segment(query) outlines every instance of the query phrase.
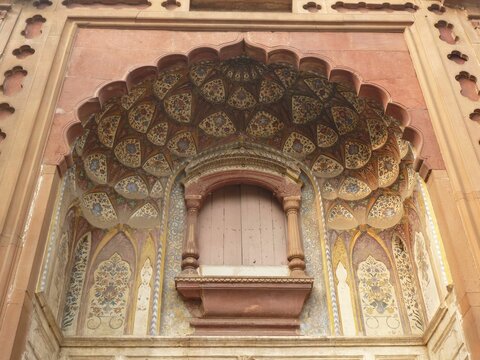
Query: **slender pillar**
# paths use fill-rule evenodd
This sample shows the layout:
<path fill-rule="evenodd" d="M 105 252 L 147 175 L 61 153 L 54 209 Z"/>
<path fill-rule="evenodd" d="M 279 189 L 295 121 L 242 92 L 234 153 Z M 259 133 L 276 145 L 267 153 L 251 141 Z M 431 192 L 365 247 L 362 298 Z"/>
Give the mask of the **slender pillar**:
<path fill-rule="evenodd" d="M 287 220 L 287 254 L 289 263 L 289 267 L 291 272 L 291 276 L 305 276 L 305 266 L 303 246 L 300 234 L 300 230 L 298 216 L 300 205 L 300 196 L 288 196 L 283 198 L 283 205 Z"/>
<path fill-rule="evenodd" d="M 187 222 L 186 233 L 183 245 L 182 260 L 181 266 L 183 274 L 196 274 L 199 265 L 198 261 L 199 257 L 197 242 L 197 229 L 198 213 L 201 202 L 201 195 L 187 195 L 185 200 L 187 209 Z"/>

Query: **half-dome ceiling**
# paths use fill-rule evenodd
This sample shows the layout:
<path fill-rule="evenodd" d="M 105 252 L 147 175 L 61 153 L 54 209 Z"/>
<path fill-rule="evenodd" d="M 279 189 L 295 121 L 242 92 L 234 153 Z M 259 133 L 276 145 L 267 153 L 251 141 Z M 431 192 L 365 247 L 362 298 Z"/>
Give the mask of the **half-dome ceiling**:
<path fill-rule="evenodd" d="M 150 76 L 135 86 L 124 96 L 110 98 L 100 110 L 84 122 L 84 135 L 77 141 L 75 155 L 78 187 L 85 216 L 96 226 L 107 227 L 119 222 L 140 226 L 151 226 L 159 223 L 161 201 L 167 178 L 180 163 L 208 149 L 236 142 L 259 144 L 279 151 L 303 163 L 319 180 L 326 208 L 326 221 L 331 228 L 344 229 L 364 224 L 382 228 L 393 226 L 403 215 L 403 200 L 412 193 L 415 175 L 412 166 L 413 157 L 408 142 L 401 139 L 403 131 L 398 120 L 385 114 L 381 105 L 373 100 L 358 97 L 353 89 L 339 83 L 329 82 L 325 76 L 311 71 L 300 71 L 290 64 L 282 63 L 265 64 L 245 55 L 224 60 L 200 61 L 187 65 L 183 62 Z"/>

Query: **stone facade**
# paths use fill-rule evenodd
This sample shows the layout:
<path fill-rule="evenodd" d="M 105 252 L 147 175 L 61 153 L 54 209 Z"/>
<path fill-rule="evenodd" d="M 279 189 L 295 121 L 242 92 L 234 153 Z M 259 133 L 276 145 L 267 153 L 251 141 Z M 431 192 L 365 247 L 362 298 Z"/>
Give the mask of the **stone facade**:
<path fill-rule="evenodd" d="M 478 30 L 479 8 L 466 1 L 345 1 L 226 2 L 205 0 L 157 1 L 38 1 L 26 4 L 18 2 L 0 4 L 3 82 L 0 103 L 0 182 L 4 206 L 0 207 L 0 293 L 0 359 L 296 359 L 476 359 L 480 357 L 479 249 L 478 240 L 479 113 L 477 80 L 480 37 Z M 230 225 L 223 206 L 223 229 L 211 226 L 216 238 L 232 239 L 227 232 L 241 229 L 240 252 L 252 252 L 245 263 L 230 265 L 228 240 L 223 244 L 222 266 L 202 263 L 202 246 L 198 247 L 198 216 L 209 193 L 235 183 L 263 187 L 282 208 L 285 222 L 282 246 L 287 246 L 284 260 L 256 264 L 257 257 L 267 258 L 275 240 L 255 241 L 260 233 L 277 227 L 262 227 L 262 211 L 255 225 Z"/>

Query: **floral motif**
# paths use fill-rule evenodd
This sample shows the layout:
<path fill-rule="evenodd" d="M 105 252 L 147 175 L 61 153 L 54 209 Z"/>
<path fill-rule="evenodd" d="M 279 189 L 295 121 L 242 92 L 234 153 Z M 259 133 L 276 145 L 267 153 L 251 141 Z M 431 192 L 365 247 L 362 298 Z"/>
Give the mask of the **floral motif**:
<path fill-rule="evenodd" d="M 204 98 L 208 101 L 215 104 L 223 103 L 225 100 L 225 89 L 223 81 L 220 79 L 216 79 L 208 82 L 201 87 L 200 91 Z"/>
<path fill-rule="evenodd" d="M 94 192 L 82 195 L 82 204 L 84 208 L 88 209 L 92 216 L 102 222 L 107 222 L 116 220 L 117 216 L 112 204 L 107 194 L 103 192 Z"/>
<path fill-rule="evenodd" d="M 316 148 L 314 143 L 309 139 L 305 136 L 301 134 L 296 132 L 292 132 L 287 139 L 284 144 L 283 148 L 283 152 L 284 152 L 295 157 L 299 157 L 301 158 L 306 156 L 313 152 Z"/>
<path fill-rule="evenodd" d="M 345 141 L 345 167 L 349 169 L 357 169 L 362 167 L 367 164 L 369 160 L 371 155 L 371 151 L 369 146 L 363 143 L 356 141 Z"/>
<path fill-rule="evenodd" d="M 304 81 L 307 85 L 323 103 L 325 101 L 331 96 L 332 92 L 332 84 L 328 82 L 329 81 L 325 78 L 309 78 L 304 80 Z"/>
<path fill-rule="evenodd" d="M 326 177 L 328 178 L 337 176 L 343 172 L 344 168 L 338 161 L 332 158 L 322 154 L 315 161 L 312 167 L 312 171 L 317 175 L 321 177 Z"/>
<path fill-rule="evenodd" d="M 153 198 L 158 198 L 162 197 L 163 193 L 163 186 L 160 180 L 156 180 L 150 192 L 150 196 Z"/>
<path fill-rule="evenodd" d="M 306 96 L 294 95 L 291 101 L 293 122 L 297 124 L 304 124 L 314 120 L 320 113 L 322 109 L 322 105 L 319 101 Z"/>
<path fill-rule="evenodd" d="M 119 123 L 121 119 L 121 115 L 113 115 L 100 119 L 97 130 L 98 138 L 102 144 L 112 149 L 115 139 L 115 137 Z"/>
<path fill-rule="evenodd" d="M 193 83 L 197 86 L 201 86 L 207 77 L 211 74 L 212 70 L 212 65 L 207 63 L 201 63 L 195 65 L 191 68 L 189 73 Z"/>
<path fill-rule="evenodd" d="M 358 126 L 359 121 L 358 116 L 354 111 L 347 107 L 333 106 L 331 109 L 332 116 L 338 131 L 342 135 L 352 131 Z"/>
<path fill-rule="evenodd" d="M 388 138 L 388 132 L 386 126 L 383 121 L 377 118 L 373 118 L 369 117 L 366 120 L 370 138 L 371 145 L 374 150 L 381 148 L 386 142 Z"/>
<path fill-rule="evenodd" d="M 281 82 L 285 88 L 288 88 L 292 86 L 295 82 L 297 78 L 297 73 L 294 68 L 287 66 L 280 66 L 276 68 L 275 67 L 274 72 L 275 74 Z"/>
<path fill-rule="evenodd" d="M 366 335 L 372 336 L 393 335 L 398 335 L 402 334 L 402 328 L 394 289 L 390 281 L 390 273 L 385 264 L 376 260 L 373 256 L 369 255 L 366 260 L 360 263 L 357 270 L 358 282 L 362 311 L 364 316 L 364 320 Z"/>
<path fill-rule="evenodd" d="M 143 221 L 146 220 L 151 220 L 157 218 L 159 215 L 158 211 L 155 207 L 155 206 L 150 203 L 146 203 L 137 210 L 132 214 L 131 219 L 138 219 Z"/>
<path fill-rule="evenodd" d="M 347 177 L 343 182 L 338 192 L 338 196 L 346 200 L 358 200 L 363 198 L 370 194 L 372 190 L 369 187 L 366 183 L 356 178 L 352 177 Z"/>
<path fill-rule="evenodd" d="M 168 143 L 167 146 L 170 151 L 178 156 L 182 156 L 180 157 L 195 155 L 196 153 L 196 148 L 195 143 L 193 137 L 191 133 L 187 131 L 177 133 Z"/>
<path fill-rule="evenodd" d="M 78 314 L 84 283 L 87 265 L 89 257 L 91 244 L 90 234 L 85 234 L 79 241 L 75 250 L 75 252 L 68 290 L 66 296 L 64 310 L 64 314 L 62 322 L 62 329 L 66 334 L 70 335 L 75 333 L 76 329 Z"/>
<path fill-rule="evenodd" d="M 165 145 L 167 137 L 168 128 L 168 124 L 166 122 L 162 122 L 157 124 L 150 129 L 147 134 L 147 137 L 149 141 L 156 145 L 162 146 Z"/>
<path fill-rule="evenodd" d="M 75 145 L 75 149 L 78 155 L 81 156 L 82 156 L 84 147 L 88 136 L 90 132 L 90 130 L 88 129 L 84 129 L 84 133 L 78 139 Z"/>
<path fill-rule="evenodd" d="M 253 95 L 242 87 L 238 87 L 233 93 L 228 100 L 228 105 L 240 110 L 245 110 L 253 107 L 256 105 L 256 101 Z"/>
<path fill-rule="evenodd" d="M 317 127 L 317 145 L 320 147 L 324 148 L 329 147 L 333 145 L 337 142 L 338 138 L 338 135 L 334 130 L 327 126 L 321 125 L 323 124 L 318 124 Z"/>
<path fill-rule="evenodd" d="M 385 156 L 378 159 L 378 183 L 380 187 L 386 187 L 391 185 L 397 179 L 399 172 L 399 165 L 397 161 L 393 157 L 389 156 Z"/>
<path fill-rule="evenodd" d="M 130 265 L 125 261 L 121 257 L 118 253 L 114 253 L 109 259 L 100 263 L 94 274 L 94 282 L 90 291 L 89 306 L 87 316 L 87 329 L 92 333 L 96 333 L 96 329 L 104 330 L 100 328 L 103 324 L 110 329 L 109 334 L 122 335 L 125 322 L 129 292 L 129 283 L 131 276 L 131 272 Z"/>
<path fill-rule="evenodd" d="M 393 237 L 392 245 L 394 258 L 402 290 L 403 297 L 411 330 L 413 334 L 422 334 L 424 329 L 423 321 L 418 300 L 418 296 L 413 275 L 413 271 L 408 253 L 404 243 L 398 236 Z"/>
<path fill-rule="evenodd" d="M 131 90 L 130 90 L 128 94 L 122 96 L 121 100 L 121 104 L 124 109 L 130 109 L 133 104 L 145 93 L 146 89 L 142 87 L 138 87 Z"/>
<path fill-rule="evenodd" d="M 133 199 L 140 199 L 144 198 L 148 196 L 148 192 L 147 187 L 145 183 L 142 178 L 136 175 L 132 175 L 121 180 L 116 184 L 114 188 L 118 193 L 126 198 Z"/>
<path fill-rule="evenodd" d="M 199 125 L 199 127 L 208 134 L 217 137 L 223 137 L 231 135 L 235 133 L 236 129 L 233 123 L 225 112 L 220 111 L 207 116 Z"/>
<path fill-rule="evenodd" d="M 409 150 L 409 146 L 407 141 L 402 139 L 402 134 L 398 132 L 395 135 L 395 136 L 400 153 L 401 158 L 403 158 L 407 155 Z"/>
<path fill-rule="evenodd" d="M 164 102 L 165 112 L 175 120 L 182 123 L 187 123 L 191 121 L 192 107 L 192 95 L 189 91 L 188 93 L 184 93 L 173 95 L 167 98 Z"/>
<path fill-rule="evenodd" d="M 358 97 L 355 92 L 347 91 L 342 91 L 341 94 L 342 95 L 348 100 L 350 104 L 352 104 L 355 109 L 356 112 L 360 114 L 365 110 L 366 104 L 365 100 L 363 99 Z"/>
<path fill-rule="evenodd" d="M 117 144 L 114 150 L 115 155 L 118 160 L 124 165 L 133 168 L 138 168 L 141 164 L 141 148 L 140 141 L 136 138 L 129 138 L 124 140 L 123 140 Z"/>
<path fill-rule="evenodd" d="M 145 171 L 152 175 L 157 176 L 166 176 L 170 174 L 171 170 L 170 166 L 165 157 L 161 152 L 152 156 L 146 160 L 142 167 Z"/>
<path fill-rule="evenodd" d="M 146 133 L 149 126 L 154 116 L 155 112 L 155 105 L 152 103 L 142 103 L 137 106 L 130 111 L 128 115 L 129 125 L 135 130 L 142 133 Z"/>
<path fill-rule="evenodd" d="M 284 126 L 284 125 L 278 118 L 271 114 L 265 111 L 258 111 L 253 117 L 248 125 L 246 130 L 249 135 L 254 137 L 267 138 L 272 136 L 279 132 Z"/>
<path fill-rule="evenodd" d="M 283 87 L 274 81 L 267 80 L 263 80 L 260 85 L 259 98 L 259 102 L 263 103 L 268 104 L 276 102 L 281 99 L 284 93 Z"/>
<path fill-rule="evenodd" d="M 154 81 L 153 86 L 153 90 L 156 96 L 161 100 L 163 100 L 165 96 L 181 78 L 181 74 L 168 72 L 160 75 L 158 79 Z"/>
<path fill-rule="evenodd" d="M 84 161 L 84 168 L 87 175 L 90 179 L 100 184 L 106 184 L 108 176 L 107 165 L 107 157 L 103 154 L 95 153 L 86 157 Z"/>

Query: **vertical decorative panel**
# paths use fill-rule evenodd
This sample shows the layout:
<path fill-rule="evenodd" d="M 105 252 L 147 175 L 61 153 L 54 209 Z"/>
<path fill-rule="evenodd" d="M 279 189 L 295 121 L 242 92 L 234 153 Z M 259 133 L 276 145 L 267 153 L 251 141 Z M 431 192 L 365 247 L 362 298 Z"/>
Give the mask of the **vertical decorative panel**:
<path fill-rule="evenodd" d="M 340 314 L 343 335 L 348 336 L 355 336 L 356 334 L 355 320 L 352 301 L 350 282 L 351 280 L 348 274 L 347 267 L 347 256 L 345 247 L 342 238 L 339 236 L 335 242 L 333 251 L 337 296 Z"/>
<path fill-rule="evenodd" d="M 135 335 L 146 335 L 148 327 L 148 318 L 150 301 L 151 293 L 151 281 L 153 270 L 150 259 L 147 258 L 142 268 L 141 273 L 141 283 L 138 289 L 137 294 L 137 300 L 133 333 Z"/>
<path fill-rule="evenodd" d="M 72 335 L 76 333 L 78 314 L 84 284 L 87 265 L 91 246 L 91 234 L 89 233 L 82 237 L 77 246 L 75 252 L 68 291 L 66 295 L 62 328 L 66 335 Z"/>
<path fill-rule="evenodd" d="M 413 271 L 406 247 L 402 240 L 397 236 L 395 236 L 392 241 L 393 253 L 398 275 L 400 281 L 404 303 L 406 308 L 408 318 L 412 334 L 422 334 L 424 329 L 423 321 L 419 304 L 415 281 L 414 280 Z"/>
<path fill-rule="evenodd" d="M 365 327 L 366 335 L 371 336 L 379 336 L 402 335 L 402 328 L 394 288 L 390 282 L 390 272 L 385 264 L 376 260 L 373 256 L 369 255 L 366 260 L 360 263 L 358 267 L 357 273 L 359 284 L 359 292 Z"/>
<path fill-rule="evenodd" d="M 429 321 L 431 320 L 439 306 L 440 302 L 433 272 L 424 236 L 421 232 L 415 232 L 414 256 L 423 296 L 427 315 Z"/>
<path fill-rule="evenodd" d="M 118 253 L 114 253 L 109 259 L 100 263 L 94 274 L 94 283 L 89 293 L 89 297 L 86 328 L 87 334 L 94 335 L 123 335 L 124 333 L 126 315 L 129 293 L 129 283 L 131 275 L 130 265 L 125 261 L 121 257 Z"/>
<path fill-rule="evenodd" d="M 63 295 L 66 281 L 66 276 L 65 276 L 69 253 L 69 243 L 68 232 L 63 233 L 59 242 L 57 252 L 56 250 L 55 262 L 53 266 L 52 278 L 50 282 L 49 294 L 48 298 L 52 312 L 57 316 L 59 312 L 60 300 Z"/>

